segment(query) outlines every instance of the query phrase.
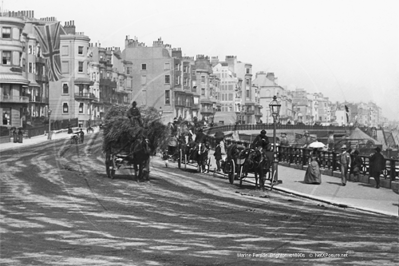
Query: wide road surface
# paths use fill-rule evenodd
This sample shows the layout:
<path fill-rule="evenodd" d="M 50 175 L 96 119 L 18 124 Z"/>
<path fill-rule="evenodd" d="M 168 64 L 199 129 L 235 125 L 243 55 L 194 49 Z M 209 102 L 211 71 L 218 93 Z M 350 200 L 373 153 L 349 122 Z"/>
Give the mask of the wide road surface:
<path fill-rule="evenodd" d="M 172 164 L 167 169 L 159 157 L 153 157 L 150 181 L 137 182 L 128 170 L 117 171 L 116 179 L 111 180 L 106 176 L 103 155 L 101 151 L 102 137 L 100 132 L 85 144 L 71 145 L 62 139 L 20 150 L 1 152 L 0 227 L 1 241 L 0 265 L 7 265 L 254 265 L 278 264 L 285 265 L 393 265 L 398 263 L 398 222 L 397 218 L 332 207 L 275 192 L 254 190 L 253 186 L 248 184 L 242 188 L 229 184 L 227 179 L 210 175 L 194 173 L 194 169 L 183 171 Z"/>

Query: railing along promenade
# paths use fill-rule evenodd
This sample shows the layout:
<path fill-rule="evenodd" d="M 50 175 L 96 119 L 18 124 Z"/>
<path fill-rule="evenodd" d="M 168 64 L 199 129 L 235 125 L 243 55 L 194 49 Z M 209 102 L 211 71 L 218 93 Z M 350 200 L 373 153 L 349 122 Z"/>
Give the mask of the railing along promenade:
<path fill-rule="evenodd" d="M 286 146 L 277 146 L 277 157 L 280 163 L 289 166 L 295 166 L 301 169 L 308 164 L 308 162 L 310 155 L 311 149 Z M 319 161 L 320 167 L 323 172 L 323 174 L 332 175 L 336 172 L 340 172 L 339 156 L 340 152 L 330 151 L 320 151 Z M 273 124 L 244 124 L 242 125 L 230 125 L 216 126 L 211 128 L 207 128 L 206 131 L 208 135 L 213 134 L 219 131 L 226 132 L 224 131 L 245 130 L 252 130 L 273 129 Z M 399 180 L 399 160 L 390 158 L 386 158 L 386 165 L 382 173 L 383 178 L 388 179 L 392 181 Z M 277 129 L 288 129 L 318 130 L 335 131 L 349 129 L 351 127 L 333 126 L 320 126 L 298 125 L 276 125 Z M 370 167 L 370 156 L 366 156 L 360 156 L 363 160 L 363 165 L 361 171 L 361 175 L 369 175 Z M 230 141 L 234 143 L 235 141 Z"/>
<path fill-rule="evenodd" d="M 207 132 L 209 134 L 213 134 L 218 131 L 223 131 L 221 132 L 229 131 L 242 130 L 240 131 L 247 130 L 255 130 L 270 129 L 270 130 L 274 128 L 273 124 L 239 124 L 237 125 L 228 125 L 214 126 L 210 128 L 205 129 L 204 132 Z M 324 126 L 296 125 L 290 125 L 276 124 L 276 129 L 295 130 L 301 129 L 306 130 L 319 130 L 328 131 L 339 131 L 348 130 L 352 128 L 353 127 L 335 126 Z"/>

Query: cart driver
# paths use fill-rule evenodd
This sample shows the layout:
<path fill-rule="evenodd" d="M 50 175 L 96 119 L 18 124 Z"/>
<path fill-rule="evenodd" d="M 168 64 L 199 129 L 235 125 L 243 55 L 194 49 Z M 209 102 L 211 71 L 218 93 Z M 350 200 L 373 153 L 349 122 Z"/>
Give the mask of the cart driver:
<path fill-rule="evenodd" d="M 140 127 L 143 127 L 142 120 L 141 121 L 141 116 L 140 112 L 136 106 L 138 104 L 134 101 L 133 100 L 132 107 L 128 110 L 127 115 L 129 119 L 133 125 L 136 125 L 136 121 Z"/>

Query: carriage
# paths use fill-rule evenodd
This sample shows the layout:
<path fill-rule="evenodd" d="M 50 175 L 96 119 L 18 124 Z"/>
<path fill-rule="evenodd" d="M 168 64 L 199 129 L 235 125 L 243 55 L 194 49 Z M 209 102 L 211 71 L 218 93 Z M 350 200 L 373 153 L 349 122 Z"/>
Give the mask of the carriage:
<path fill-rule="evenodd" d="M 262 189 L 264 189 L 265 180 L 271 180 L 271 189 L 273 185 L 273 176 L 271 172 L 272 153 L 270 152 L 263 153 L 259 150 L 245 147 L 242 145 L 238 145 L 235 143 L 228 147 L 228 156 L 226 160 L 222 165 L 222 169 L 228 176 L 230 184 L 234 184 L 234 180 L 239 180 L 240 187 L 242 185 L 243 179 L 248 178 L 248 174 L 250 173 L 254 174 L 254 177 L 256 181 L 255 186 L 258 187 L 258 178 L 259 180 L 259 184 Z"/>
<path fill-rule="evenodd" d="M 148 141 L 143 137 L 139 137 L 135 139 L 130 141 L 125 141 L 111 142 L 107 144 L 105 156 L 105 163 L 107 176 L 112 179 L 114 178 L 117 170 L 122 169 L 129 169 L 134 170 L 134 176 L 141 180 L 142 179 L 149 179 L 149 170 L 150 154 L 150 150 L 148 146 Z"/>
<path fill-rule="evenodd" d="M 105 162 L 107 177 L 114 179 L 116 171 L 123 169 L 130 169 L 134 170 L 134 175 L 140 180 L 145 179 L 149 180 L 149 169 L 150 157 L 161 144 L 165 136 L 166 128 L 160 120 L 161 117 L 156 109 L 151 107 L 141 110 L 142 116 L 142 127 L 131 121 L 126 117 L 126 107 L 122 106 L 113 106 L 106 115 L 105 120 L 105 124 L 103 127 L 103 144 L 102 149 L 105 154 Z"/>
<path fill-rule="evenodd" d="M 188 164 L 189 165 L 196 166 L 199 173 L 200 172 L 209 172 L 210 166 L 210 159 L 208 155 L 208 151 L 209 149 L 206 144 L 202 143 L 190 142 L 188 144 L 182 143 L 179 146 L 179 152 L 178 167 L 181 168 L 183 163 L 186 170 Z"/>
<path fill-rule="evenodd" d="M 208 153 L 209 147 L 203 143 L 197 143 L 192 140 L 193 135 L 195 132 L 194 125 L 187 121 L 183 121 L 177 124 L 171 123 L 168 124 L 169 137 L 177 136 L 177 146 L 174 152 L 169 149 L 163 149 L 162 157 L 165 162 L 165 166 L 168 167 L 169 162 L 177 162 L 179 170 L 184 166 L 185 170 L 188 165 L 195 166 L 199 172 L 204 172 L 209 171 L 210 165 L 210 160 L 208 157 Z"/>

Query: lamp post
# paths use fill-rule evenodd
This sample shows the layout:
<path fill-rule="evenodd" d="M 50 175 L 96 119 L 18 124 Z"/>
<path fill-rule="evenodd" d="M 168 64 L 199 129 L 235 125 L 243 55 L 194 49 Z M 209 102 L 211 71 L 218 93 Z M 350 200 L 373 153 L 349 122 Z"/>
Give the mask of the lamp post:
<path fill-rule="evenodd" d="M 50 120 L 51 112 L 52 112 L 50 108 L 48 111 L 48 121 L 49 125 L 48 136 L 48 140 L 51 140 L 51 125 Z"/>
<path fill-rule="evenodd" d="M 277 97 L 275 95 L 269 105 L 271 114 L 272 114 L 273 120 L 273 157 L 272 172 L 273 176 L 275 173 L 275 181 L 278 181 L 278 160 L 277 156 L 276 137 L 276 125 L 277 119 L 279 115 L 281 104 L 277 101 Z"/>

